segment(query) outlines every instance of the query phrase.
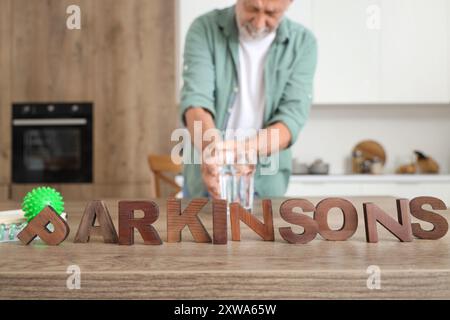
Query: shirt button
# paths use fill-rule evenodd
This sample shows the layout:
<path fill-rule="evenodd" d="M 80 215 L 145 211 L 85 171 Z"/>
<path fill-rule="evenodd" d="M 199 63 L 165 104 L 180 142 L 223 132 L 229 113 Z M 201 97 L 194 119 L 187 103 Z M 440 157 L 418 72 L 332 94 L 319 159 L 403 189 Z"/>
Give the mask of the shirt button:
<path fill-rule="evenodd" d="M 239 88 L 238 87 L 234 87 L 234 89 L 233 89 L 235 93 L 238 93 L 239 92 Z"/>
<path fill-rule="evenodd" d="M 189 70 L 188 69 L 188 65 L 185 65 L 184 68 L 185 71 Z"/>

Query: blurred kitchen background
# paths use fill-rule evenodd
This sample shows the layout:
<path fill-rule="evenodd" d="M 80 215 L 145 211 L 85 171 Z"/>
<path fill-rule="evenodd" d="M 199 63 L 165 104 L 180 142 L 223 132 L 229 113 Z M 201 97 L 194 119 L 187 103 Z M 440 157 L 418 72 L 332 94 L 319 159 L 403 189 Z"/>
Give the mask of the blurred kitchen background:
<path fill-rule="evenodd" d="M 49 184 L 58 188 L 67 199 L 85 199 L 114 197 L 133 198 L 164 196 L 173 191 L 157 169 L 167 169 L 170 181 L 180 168 L 163 164 L 164 158 L 171 150 L 170 133 L 179 126 L 177 108 L 181 78 L 184 37 L 191 22 L 201 13 L 235 4 L 233 0 L 0 0 L 0 199 L 19 199 L 35 185 Z M 315 84 L 315 96 L 310 119 L 293 148 L 293 176 L 286 196 L 327 196 L 390 195 L 409 198 L 419 195 L 432 195 L 450 202 L 450 3 L 446 0 L 294 0 L 288 16 L 313 30 L 319 42 L 319 62 Z M 73 4 L 81 6 L 82 30 L 68 30 L 66 8 Z M 51 155 L 36 150 L 53 150 Z"/>

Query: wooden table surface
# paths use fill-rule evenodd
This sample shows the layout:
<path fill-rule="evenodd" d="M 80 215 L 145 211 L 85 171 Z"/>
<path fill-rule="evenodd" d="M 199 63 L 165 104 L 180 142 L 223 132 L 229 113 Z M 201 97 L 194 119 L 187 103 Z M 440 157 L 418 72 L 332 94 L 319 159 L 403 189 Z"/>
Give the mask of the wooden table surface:
<path fill-rule="evenodd" d="M 380 243 L 376 244 L 366 244 L 362 208 L 362 202 L 372 202 L 396 216 L 395 198 L 389 197 L 347 197 L 358 208 L 359 226 L 354 236 L 345 242 L 326 241 L 318 235 L 315 240 L 305 245 L 294 245 L 286 243 L 279 235 L 278 227 L 291 226 L 279 217 L 279 207 L 283 199 L 273 200 L 275 242 L 264 242 L 242 223 L 241 242 L 229 241 L 227 245 L 200 244 L 194 243 L 187 227 L 183 232 L 183 243 L 165 243 L 160 246 L 145 245 L 136 231 L 136 245 L 124 246 L 103 243 L 101 238 L 94 237 L 89 244 L 73 244 L 74 239 L 86 202 L 70 202 L 65 205 L 71 231 L 67 240 L 57 247 L 52 247 L 35 240 L 29 247 L 18 243 L 0 243 L 0 298 L 97 298 L 206 299 L 296 299 L 339 298 L 450 298 L 450 235 L 435 241 L 415 239 L 412 243 L 401 243 L 379 224 Z M 78 265 L 81 270 L 81 289 L 69 290 L 66 285 L 69 265 Z M 381 271 L 381 289 L 371 291 L 367 286 L 367 267 L 377 265 Z M 165 200 L 156 200 L 160 207 L 160 218 L 154 225 L 162 239 L 166 239 L 166 223 Z M 210 202 L 199 216 L 212 236 L 211 207 Z M 337 209 L 332 209 L 329 221 L 331 228 L 338 228 L 342 222 L 342 216 Z M 117 229 L 117 200 L 105 200 Z M 15 209 L 20 207 L 18 203 L 4 201 L 0 206 L 0 210 Z M 260 201 L 255 202 L 256 215 L 261 215 Z M 310 197 L 310 201 L 316 205 L 322 198 Z M 448 218 L 449 211 L 440 211 Z M 423 222 L 423 228 L 431 226 Z"/>

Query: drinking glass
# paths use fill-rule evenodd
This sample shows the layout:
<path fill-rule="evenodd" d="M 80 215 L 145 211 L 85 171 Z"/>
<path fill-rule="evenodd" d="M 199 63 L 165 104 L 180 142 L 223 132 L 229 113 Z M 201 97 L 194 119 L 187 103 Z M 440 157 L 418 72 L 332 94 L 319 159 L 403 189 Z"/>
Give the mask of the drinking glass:
<path fill-rule="evenodd" d="M 222 199 L 227 200 L 227 203 L 237 202 L 244 208 L 249 211 L 252 211 L 254 196 L 254 174 L 256 165 L 246 161 L 244 156 L 237 156 L 235 150 L 226 150 L 223 163 L 219 164 L 219 177 L 221 196 Z M 227 211 L 229 214 L 229 209 Z"/>

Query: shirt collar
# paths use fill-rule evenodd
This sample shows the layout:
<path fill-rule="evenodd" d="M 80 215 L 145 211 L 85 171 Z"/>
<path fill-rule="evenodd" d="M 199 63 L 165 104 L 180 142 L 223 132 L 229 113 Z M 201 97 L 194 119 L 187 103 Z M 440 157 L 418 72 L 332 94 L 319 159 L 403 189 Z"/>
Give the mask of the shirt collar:
<path fill-rule="evenodd" d="M 238 28 L 236 24 L 236 20 L 235 5 L 221 11 L 219 14 L 218 25 L 223 31 L 226 37 L 228 38 L 231 36 L 236 39 L 238 38 L 239 32 Z M 286 18 L 283 18 L 280 24 L 277 29 L 277 34 L 275 40 L 276 42 L 283 43 L 289 40 L 289 35 Z"/>

